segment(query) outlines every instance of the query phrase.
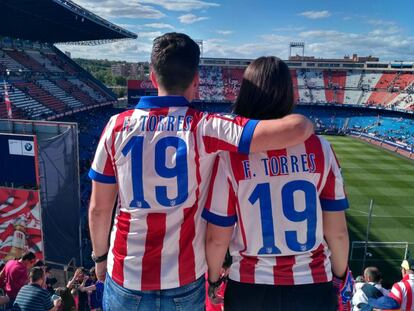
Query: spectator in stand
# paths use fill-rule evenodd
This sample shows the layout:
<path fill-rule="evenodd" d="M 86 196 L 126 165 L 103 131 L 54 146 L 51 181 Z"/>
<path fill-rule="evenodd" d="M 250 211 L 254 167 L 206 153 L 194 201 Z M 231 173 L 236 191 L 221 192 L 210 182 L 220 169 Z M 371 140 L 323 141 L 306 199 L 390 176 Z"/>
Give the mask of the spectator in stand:
<path fill-rule="evenodd" d="M 378 298 L 388 294 L 388 290 L 384 289 L 381 284 L 382 278 L 380 271 L 377 267 L 367 267 L 364 271 L 364 278 L 365 282 L 354 294 L 352 299 L 353 311 L 358 311 L 363 310 L 363 307 L 367 305 L 369 298 Z"/>
<path fill-rule="evenodd" d="M 6 264 L 0 275 L 0 284 L 4 284 L 4 289 L 6 294 L 10 299 L 8 306 L 11 307 L 20 289 L 29 282 L 28 274 L 29 270 L 33 267 L 36 262 L 36 258 L 35 254 L 31 252 L 26 252 L 28 253 L 23 254 L 22 258 L 13 260 L 9 260 Z"/>
<path fill-rule="evenodd" d="M 102 309 L 102 301 L 104 289 L 104 283 L 98 280 L 96 276 L 95 269 L 96 268 L 92 268 L 90 271 L 90 285 L 86 286 L 86 278 L 84 281 L 79 287 L 79 291 L 85 292 L 89 294 L 89 306 L 91 311 L 101 311 Z"/>
<path fill-rule="evenodd" d="M 22 287 L 19 292 L 17 296 L 13 305 L 12 311 L 57 311 L 61 302 L 62 301 L 58 298 L 53 301 L 49 294 L 43 287 L 46 280 L 44 269 L 40 267 L 33 267 L 30 272 L 30 283 Z"/>
<path fill-rule="evenodd" d="M 378 309 L 382 309 L 408 311 L 414 311 L 414 259 L 409 259 L 402 262 L 401 267 L 402 280 L 394 284 L 391 290 L 388 295 L 378 298 L 379 299 L 372 298 L 368 300 L 368 303 L 371 308 Z"/>
<path fill-rule="evenodd" d="M 59 296 L 60 297 L 62 302 L 59 308 L 59 311 L 76 311 L 76 304 L 73 296 L 70 289 L 66 287 L 60 287 L 55 290 L 55 294 Z"/>
<path fill-rule="evenodd" d="M 51 267 L 47 266 L 45 266 L 46 280 L 46 289 L 49 293 L 51 296 L 55 293 L 55 289 L 52 287 L 57 283 L 57 279 L 51 274 Z"/>
<path fill-rule="evenodd" d="M 73 278 L 68 282 L 67 287 L 68 288 L 75 291 L 75 301 L 77 301 L 77 307 L 78 311 L 89 311 L 88 295 L 87 292 L 80 291 L 79 288 L 81 284 L 85 281 L 85 286 L 89 286 L 90 285 L 90 281 L 88 281 L 88 276 L 89 272 L 82 267 L 78 267 L 75 271 Z"/>
<path fill-rule="evenodd" d="M 352 293 L 352 279 L 348 267 L 349 239 L 344 211 L 348 206 L 339 165 L 328 142 L 313 134 L 308 140 L 290 148 L 246 155 L 223 153 L 215 160 L 209 194 L 203 214 L 208 223 L 206 241 L 206 256 L 208 265 L 209 297 L 215 299 L 220 282 L 220 270 L 229 245 L 233 258 L 224 299 L 225 310 L 312 310 L 336 310 L 337 301 L 334 289 L 338 295 L 341 310 L 349 306 Z M 235 105 L 235 113 L 245 117 L 262 120 L 284 117 L 292 112 L 294 107 L 292 82 L 288 66 L 277 57 L 260 57 L 251 63 L 246 69 L 238 98 Z"/>

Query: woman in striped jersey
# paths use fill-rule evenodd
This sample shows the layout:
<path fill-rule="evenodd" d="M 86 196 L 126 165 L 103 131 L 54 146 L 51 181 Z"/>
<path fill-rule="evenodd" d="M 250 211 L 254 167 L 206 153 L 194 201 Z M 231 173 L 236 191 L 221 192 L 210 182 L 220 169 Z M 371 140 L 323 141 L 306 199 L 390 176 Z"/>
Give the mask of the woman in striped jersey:
<path fill-rule="evenodd" d="M 224 301 L 226 310 L 336 310 L 337 301 L 334 288 L 337 283 L 337 294 L 342 300 L 337 309 L 346 310 L 353 283 L 347 269 L 349 242 L 344 210 L 349 207 L 339 166 L 330 144 L 321 137 L 313 135 L 303 143 L 284 149 L 246 155 L 224 153 L 217 157 L 211 179 L 209 196 L 202 216 L 208 221 L 206 251 L 210 289 L 209 294 L 214 301 L 215 290 L 220 283 L 219 271 L 228 246 L 233 259 Z M 246 70 L 234 111 L 241 116 L 262 120 L 280 118 L 291 113 L 294 108 L 293 84 L 287 64 L 275 57 L 261 57 L 250 64 Z"/>

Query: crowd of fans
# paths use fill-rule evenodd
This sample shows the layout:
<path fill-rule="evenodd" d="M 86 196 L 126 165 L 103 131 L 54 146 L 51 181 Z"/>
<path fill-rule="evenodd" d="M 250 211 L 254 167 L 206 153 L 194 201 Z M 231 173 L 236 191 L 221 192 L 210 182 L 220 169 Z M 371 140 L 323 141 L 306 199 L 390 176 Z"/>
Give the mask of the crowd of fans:
<path fill-rule="evenodd" d="M 45 265 L 43 261 L 36 259 L 36 256 L 31 252 L 26 252 L 21 258 L 10 260 L 5 264 L 2 265 L 0 275 L 0 310 L 27 311 L 41 310 L 62 311 L 97 311 L 102 310 L 102 300 L 104 287 L 103 283 L 97 280 L 94 268 L 88 270 L 81 267 L 77 268 L 73 275 L 66 284 L 59 284 L 58 280 L 52 275 L 51 268 Z"/>
<path fill-rule="evenodd" d="M 77 268 L 66 284 L 60 284 L 53 275 L 50 268 L 42 261 L 37 259 L 33 253 L 27 252 L 22 257 L 0 264 L 0 310 L 26 311 L 39 310 L 64 311 L 101 311 L 104 288 L 104 284 L 97 279 L 94 268 L 88 270 L 81 267 Z M 363 274 L 355 278 L 352 301 L 352 311 L 384 309 L 410 310 L 414 307 L 407 293 L 414 292 L 414 260 L 404 260 L 400 267 L 402 280 L 394 284 L 391 289 L 387 289 L 382 286 L 383 281 L 381 271 L 375 266 L 366 267 Z M 214 304 L 206 298 L 206 311 L 223 310 L 222 298 L 217 300 L 218 304 Z M 226 276 L 232 259 L 227 257 L 223 267 L 223 276 Z M 223 282 L 219 295 L 223 297 L 226 286 L 226 282 Z"/>

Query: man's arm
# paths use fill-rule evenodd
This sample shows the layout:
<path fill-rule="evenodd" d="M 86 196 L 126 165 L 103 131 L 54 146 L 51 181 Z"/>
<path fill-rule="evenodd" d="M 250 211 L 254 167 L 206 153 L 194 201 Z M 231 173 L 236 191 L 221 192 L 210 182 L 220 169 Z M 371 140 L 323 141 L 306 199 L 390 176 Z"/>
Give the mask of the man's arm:
<path fill-rule="evenodd" d="M 209 223 L 207 227 L 206 240 L 206 258 L 208 266 L 208 277 L 211 282 L 216 282 L 220 277 L 221 270 L 231 238 L 233 230 L 233 226 L 227 227 L 223 227 L 219 226 Z"/>
<path fill-rule="evenodd" d="M 345 215 L 344 211 L 333 212 L 329 211 L 323 211 L 323 228 L 325 239 L 331 252 L 331 256 L 332 270 L 334 275 L 339 278 L 343 278 L 347 270 L 348 265 L 349 243 L 349 239 Z"/>
<path fill-rule="evenodd" d="M 110 231 L 112 212 L 115 203 L 117 192 L 117 184 L 108 184 L 92 181 L 92 191 L 89 209 L 89 227 L 93 250 L 96 256 L 101 256 L 107 253 L 109 248 L 108 239 Z M 96 264 L 96 272 L 98 279 L 102 281 L 105 279 L 106 267 L 106 261 Z"/>
<path fill-rule="evenodd" d="M 312 122 L 307 118 L 299 114 L 292 114 L 280 119 L 270 120 L 261 120 L 257 125 L 254 131 L 250 147 L 250 152 L 257 152 L 277 149 L 281 149 L 295 145 L 305 141 L 309 136 L 313 134 L 314 130 Z"/>

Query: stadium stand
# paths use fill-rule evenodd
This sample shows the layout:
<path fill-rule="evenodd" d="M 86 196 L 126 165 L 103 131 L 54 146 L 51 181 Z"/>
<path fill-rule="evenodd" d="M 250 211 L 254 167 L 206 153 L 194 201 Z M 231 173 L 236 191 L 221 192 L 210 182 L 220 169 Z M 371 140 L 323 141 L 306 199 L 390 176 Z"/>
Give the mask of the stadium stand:
<path fill-rule="evenodd" d="M 4 108 L 4 89 L 10 88 L 9 97 L 11 101 L 14 118 L 41 119 L 53 119 L 97 106 L 108 105 L 116 102 L 115 94 L 53 45 L 62 42 L 79 42 L 90 44 L 98 44 L 120 39 L 136 38 L 136 35 L 105 20 L 70 1 L 56 0 L 47 0 L 40 3 L 28 1 L 19 2 L 7 1 L 0 1 L 2 8 L 0 12 L 0 107 L 0 118 L 6 118 L 7 114 Z"/>
<path fill-rule="evenodd" d="M 401 72 L 396 70 L 386 71 L 377 71 L 349 69 L 345 70 L 307 68 L 303 69 L 296 69 L 290 68 L 293 84 L 295 101 L 301 104 L 326 104 L 380 108 L 391 110 L 413 111 L 414 107 L 413 95 L 414 89 L 414 72 Z M 233 102 L 236 98 L 241 85 L 244 68 L 235 66 L 225 66 L 201 65 L 199 70 L 200 78 L 200 83 L 196 99 L 202 101 L 211 102 Z M 80 82 L 73 78 L 69 80 L 87 93 L 97 102 L 103 100 L 99 95 L 106 96 L 91 84 L 91 80 Z M 148 94 L 154 91 L 143 87 L 143 94 Z M 143 81 L 143 85 L 151 86 L 150 81 Z M 60 86 L 68 90 L 68 86 Z"/>
<path fill-rule="evenodd" d="M 340 70 L 290 69 L 294 88 L 295 100 L 302 104 L 329 104 L 363 106 L 375 108 L 382 107 L 388 109 L 396 109 L 412 111 L 414 102 L 411 95 L 414 91 L 414 74 L 396 71 L 390 72 L 371 72 L 367 70 Z M 235 100 L 242 80 L 243 68 L 239 68 L 220 66 L 200 66 L 200 85 L 198 99 L 208 101 L 226 101 L 231 102 Z"/>

